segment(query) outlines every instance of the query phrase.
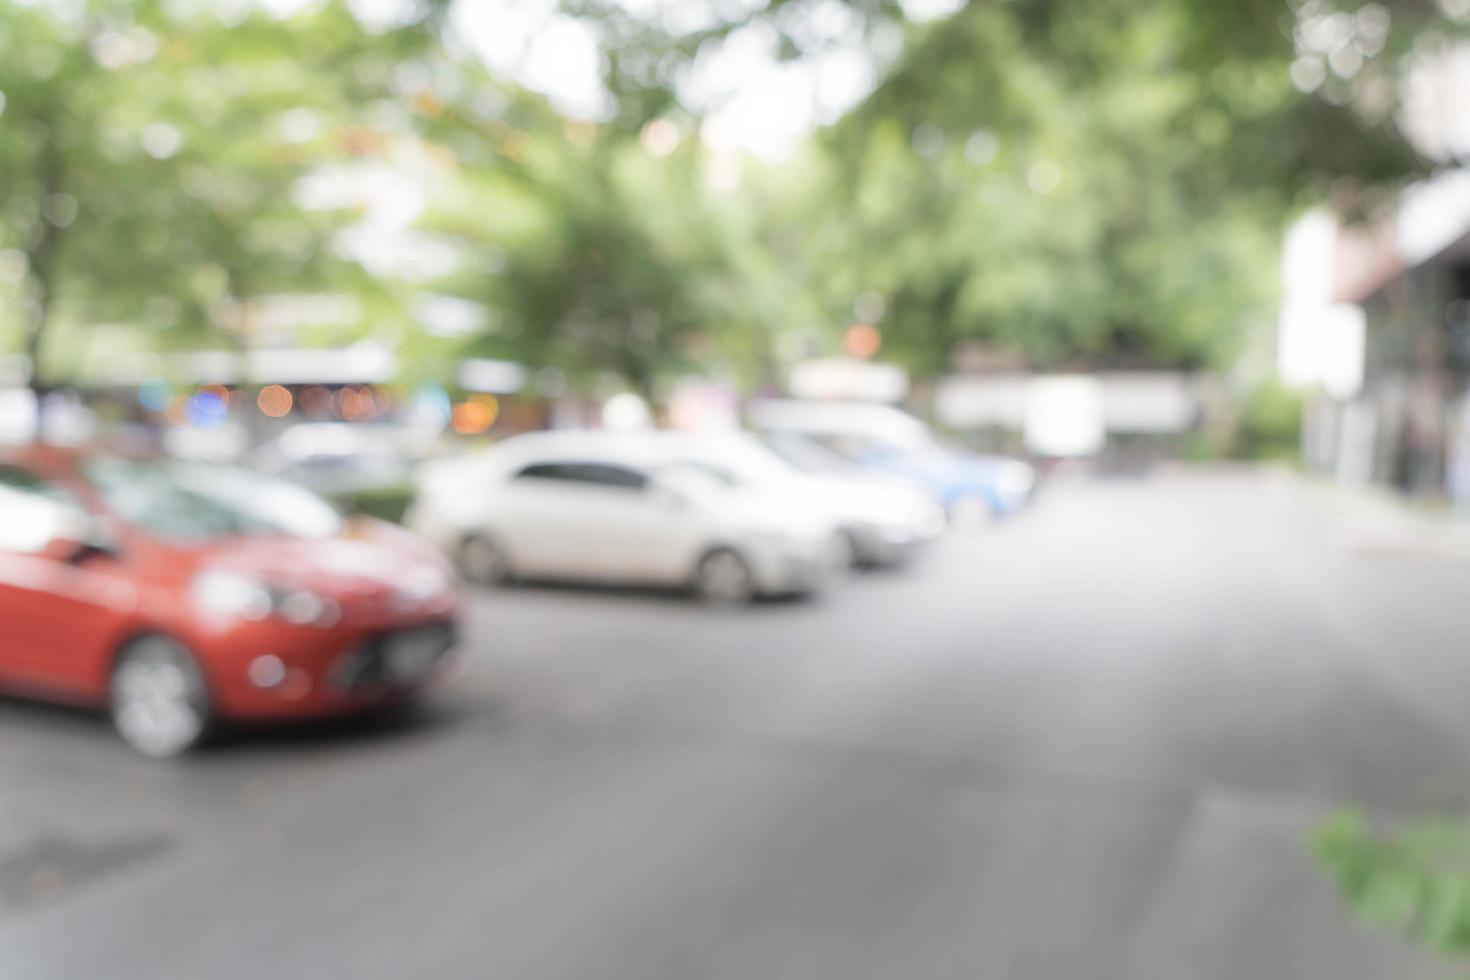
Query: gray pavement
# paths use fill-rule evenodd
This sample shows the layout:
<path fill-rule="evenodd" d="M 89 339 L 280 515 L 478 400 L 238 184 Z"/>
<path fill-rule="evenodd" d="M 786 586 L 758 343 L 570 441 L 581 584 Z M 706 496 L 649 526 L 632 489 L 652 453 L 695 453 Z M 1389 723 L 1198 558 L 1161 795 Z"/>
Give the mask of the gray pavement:
<path fill-rule="evenodd" d="M 236 738 L 178 766 L 136 760 L 88 715 L 0 700 L 0 978 L 302 977 L 689 978 L 1430 978 L 1449 968 L 1351 924 L 1303 852 L 1305 831 L 1343 802 L 1391 819 L 1470 801 L 1470 653 L 1465 646 L 1470 560 L 1402 534 L 1287 478 L 1184 472 L 1147 480 L 1058 484 L 1018 521 L 941 543 L 908 571 L 863 575 L 818 600 L 713 612 L 674 596 L 525 587 L 474 599 L 465 672 L 421 720 L 398 726 L 339 725 Z"/>

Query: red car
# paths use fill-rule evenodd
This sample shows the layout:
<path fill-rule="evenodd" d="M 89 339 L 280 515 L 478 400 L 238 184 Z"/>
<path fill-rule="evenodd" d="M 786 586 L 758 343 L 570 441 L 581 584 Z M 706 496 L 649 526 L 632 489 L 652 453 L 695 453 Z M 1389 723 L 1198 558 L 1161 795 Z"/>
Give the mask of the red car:
<path fill-rule="evenodd" d="M 0 454 L 0 687 L 29 696 L 107 707 L 123 739 L 150 756 L 174 756 L 196 745 L 218 720 L 274 720 L 334 715 L 400 703 L 444 674 L 455 643 L 459 595 L 450 569 L 432 549 L 407 532 L 380 521 L 345 518 L 306 490 L 242 470 L 173 461 L 150 461 L 37 447 Z"/>

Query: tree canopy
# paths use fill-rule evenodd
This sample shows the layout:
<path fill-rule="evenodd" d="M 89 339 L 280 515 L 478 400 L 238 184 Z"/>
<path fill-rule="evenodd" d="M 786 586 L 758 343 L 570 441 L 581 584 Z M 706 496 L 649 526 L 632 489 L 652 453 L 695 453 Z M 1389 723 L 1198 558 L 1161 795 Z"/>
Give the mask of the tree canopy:
<path fill-rule="evenodd" d="M 943 371 L 972 351 L 1037 366 L 1223 366 L 1272 312 L 1279 235 L 1293 211 L 1320 200 L 1370 210 L 1383 194 L 1454 159 L 1427 160 L 1403 135 L 1397 101 L 1406 75 L 1454 43 L 1466 20 L 1456 4 L 1343 0 L 969 0 L 937 18 L 920 17 L 915 0 L 752 0 L 725 4 L 559 0 L 555 9 L 596 36 L 603 109 L 581 119 L 487 68 L 462 41 L 444 3 L 410 3 L 374 22 L 353 4 L 88 0 L 42 5 L 0 1 L 0 335 L 35 356 L 43 379 L 73 378 L 93 341 L 117 335 L 142 349 L 257 344 L 279 340 L 263 311 L 274 296 L 330 293 L 352 299 L 340 322 L 299 329 L 306 341 L 384 334 L 422 357 L 503 356 L 583 382 L 610 375 L 655 396 L 663 379 L 697 370 L 769 385 L 783 359 L 837 349 L 850 323 L 876 320 L 888 355 L 923 373 Z M 693 83 L 726 46 L 757 44 L 792 65 L 841 49 L 872 72 L 871 90 L 773 163 L 710 147 L 701 128 L 723 94 Z M 423 311 L 446 304 L 474 314 L 443 330 Z"/>

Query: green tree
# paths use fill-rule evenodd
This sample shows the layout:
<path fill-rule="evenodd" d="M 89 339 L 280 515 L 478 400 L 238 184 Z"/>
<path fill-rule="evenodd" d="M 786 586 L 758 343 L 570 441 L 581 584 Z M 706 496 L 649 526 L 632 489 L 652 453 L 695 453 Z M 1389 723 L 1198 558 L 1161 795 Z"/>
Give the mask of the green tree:
<path fill-rule="evenodd" d="M 478 76 L 430 133 L 461 163 L 461 178 L 443 188 L 424 227 L 457 243 L 464 258 L 461 268 L 434 288 L 493 310 L 488 330 L 466 344 L 465 353 L 517 358 L 537 367 L 556 367 L 583 381 L 610 371 L 655 401 L 661 379 L 716 361 L 759 375 L 769 354 L 760 343 L 791 305 L 778 295 L 783 280 L 764 255 L 734 201 L 709 192 L 702 149 L 663 121 L 668 145 L 649 150 L 639 129 L 561 119 L 542 101 Z"/>
<path fill-rule="evenodd" d="M 97 0 L 56 6 L 0 2 L 0 216 L 0 242 L 12 280 L 12 322 L 33 365 L 37 385 L 61 375 L 57 358 L 48 357 L 48 337 L 66 341 L 73 361 L 95 323 L 124 322 L 144 332 L 153 347 L 195 342 L 204 334 L 239 339 L 250 332 L 252 301 L 266 295 L 343 285 L 369 298 L 379 286 L 335 254 L 331 243 L 350 212 L 306 207 L 297 197 L 300 178 L 329 160 L 347 160 L 379 151 L 383 141 L 362 107 L 384 107 L 383 115 L 401 114 L 394 72 L 433 38 L 418 22 L 377 33 L 366 29 L 340 4 L 306 8 L 286 19 L 260 9 L 128 0 Z"/>
<path fill-rule="evenodd" d="M 787 268 L 801 268 L 832 334 L 852 317 L 855 298 L 873 293 L 884 299 L 887 350 L 922 371 L 941 369 L 959 345 L 975 341 L 1017 353 L 1038 366 L 1119 364 L 1194 367 L 1228 362 L 1244 333 L 1268 318 L 1273 299 L 1276 242 L 1291 210 L 1327 196 L 1372 205 L 1372 194 L 1427 171 L 1392 120 L 1405 54 L 1454 26 L 1431 4 L 1261 0 L 1235 5 L 1199 0 L 972 0 L 938 23 L 909 23 L 899 2 L 846 2 L 864 38 L 902 29 L 903 48 L 893 60 L 878 59 L 882 80 L 869 98 L 819 137 L 820 159 L 791 194 L 762 188 L 763 216 L 780 240 L 801 242 Z M 832 7 L 799 0 L 756 5 L 683 31 L 669 30 L 669 20 L 611 0 L 563 0 L 562 9 L 595 22 L 606 49 L 604 84 L 611 100 L 613 130 L 691 115 L 682 87 L 692 67 L 729 38 L 755 25 L 777 35 L 779 57 L 802 59 L 832 41 L 812 26 Z"/>

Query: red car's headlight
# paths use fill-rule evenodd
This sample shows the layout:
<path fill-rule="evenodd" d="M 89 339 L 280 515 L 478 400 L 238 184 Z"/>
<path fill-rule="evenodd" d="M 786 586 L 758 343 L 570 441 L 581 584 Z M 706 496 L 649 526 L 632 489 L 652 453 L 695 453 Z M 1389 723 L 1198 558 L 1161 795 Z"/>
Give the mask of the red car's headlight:
<path fill-rule="evenodd" d="M 334 601 L 307 590 L 278 589 L 250 575 L 226 570 L 215 569 L 199 573 L 192 582 L 190 591 L 194 602 L 208 615 L 257 621 L 274 616 L 296 625 L 332 626 L 340 617 L 340 609 Z"/>

